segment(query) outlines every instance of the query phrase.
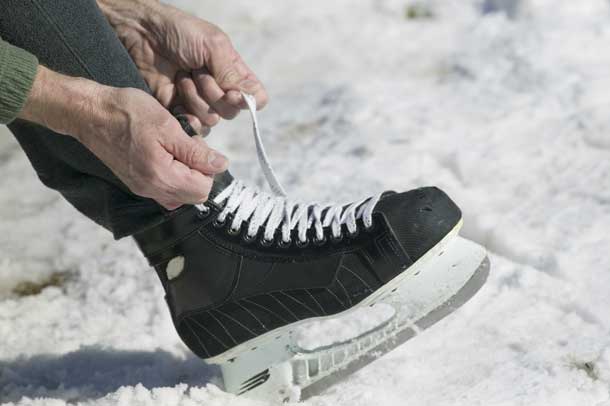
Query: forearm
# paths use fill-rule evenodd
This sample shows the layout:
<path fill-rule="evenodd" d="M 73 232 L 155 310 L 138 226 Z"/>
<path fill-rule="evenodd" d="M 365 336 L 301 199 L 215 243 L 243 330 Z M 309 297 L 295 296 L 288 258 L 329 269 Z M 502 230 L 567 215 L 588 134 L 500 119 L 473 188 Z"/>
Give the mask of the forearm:
<path fill-rule="evenodd" d="M 112 89 L 87 79 L 71 77 L 57 73 L 43 66 L 39 66 L 32 88 L 18 117 L 25 120 L 39 124 L 59 133 L 78 137 L 87 131 L 87 127 L 103 122 L 104 106 L 105 95 Z"/>

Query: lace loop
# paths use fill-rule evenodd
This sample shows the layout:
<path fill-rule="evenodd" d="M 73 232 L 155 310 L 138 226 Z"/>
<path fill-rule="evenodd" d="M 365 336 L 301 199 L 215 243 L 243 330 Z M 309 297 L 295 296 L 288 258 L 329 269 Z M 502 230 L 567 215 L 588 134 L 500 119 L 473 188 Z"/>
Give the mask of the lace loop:
<path fill-rule="evenodd" d="M 278 230 L 281 235 L 277 242 L 278 246 L 286 249 L 292 242 L 291 237 L 293 230 L 296 230 L 296 245 L 302 249 L 309 244 L 310 240 L 307 235 L 307 231 L 313 228 L 315 236 L 311 238 L 315 245 L 321 245 L 328 241 L 323 229 L 330 229 L 331 240 L 338 244 L 343 238 L 342 227 L 346 227 L 348 236 L 355 238 L 359 232 L 357 220 L 361 220 L 367 230 L 373 228 L 372 216 L 374 208 L 382 195 L 377 195 L 354 202 L 346 206 L 340 205 L 321 205 L 317 203 L 292 202 L 286 195 L 271 166 L 264 147 L 256 115 L 256 103 L 253 96 L 242 93 L 247 104 L 253 123 L 253 129 L 259 162 L 268 183 L 275 195 L 262 192 L 247 186 L 243 182 L 235 180 L 214 198 L 214 203 L 224 207 L 213 224 L 218 227 L 223 227 L 229 216 L 233 217 L 228 231 L 233 235 L 243 232 L 244 241 L 251 242 L 259 236 L 263 246 L 269 246 L 274 243 Z M 206 205 L 202 204 L 195 206 L 202 211 L 210 210 Z M 249 223 L 246 232 L 242 227 L 245 222 Z M 265 231 L 260 235 L 261 228 Z"/>

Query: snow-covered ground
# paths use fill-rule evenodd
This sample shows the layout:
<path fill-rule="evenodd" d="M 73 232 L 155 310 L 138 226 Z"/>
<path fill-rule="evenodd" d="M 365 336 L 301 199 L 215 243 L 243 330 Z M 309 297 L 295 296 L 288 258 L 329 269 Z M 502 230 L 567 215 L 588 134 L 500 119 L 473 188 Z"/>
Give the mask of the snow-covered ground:
<path fill-rule="evenodd" d="M 182 0 L 174 2 L 223 27 L 267 86 L 273 101 L 259 116 L 273 164 L 293 196 L 345 202 L 386 189 L 405 189 L 433 183 L 443 188 L 462 206 L 465 216 L 464 235 L 490 248 L 493 269 L 486 287 L 460 311 L 327 392 L 304 403 L 309 406 L 360 405 L 610 406 L 610 25 L 610 3 L 606 0 L 441 0 L 415 3 L 407 0 L 214 1 Z M 157 281 L 130 240 L 114 242 L 109 234 L 78 214 L 54 192 L 43 189 L 16 143 L 2 132 L 0 146 L 0 404 L 59 406 L 79 402 L 84 405 L 250 405 L 259 404 L 223 393 L 213 385 L 216 371 L 206 367 L 185 349 L 174 332 Z M 229 155 L 234 173 L 262 186 L 246 115 L 217 127 L 210 141 Z"/>

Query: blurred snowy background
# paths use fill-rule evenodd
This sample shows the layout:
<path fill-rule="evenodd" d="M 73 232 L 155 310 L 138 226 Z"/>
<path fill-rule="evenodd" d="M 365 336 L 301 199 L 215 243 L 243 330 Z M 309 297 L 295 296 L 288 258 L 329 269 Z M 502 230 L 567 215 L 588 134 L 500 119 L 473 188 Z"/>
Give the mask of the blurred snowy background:
<path fill-rule="evenodd" d="M 267 86 L 272 102 L 259 116 L 275 170 L 294 196 L 347 202 L 386 189 L 405 189 L 433 183 L 445 189 L 464 208 L 466 236 L 490 248 L 493 270 L 484 290 L 455 315 L 305 405 L 361 405 L 610 406 L 610 2 L 606 0 L 374 0 L 246 1 L 177 0 L 173 3 L 216 23 L 229 33 L 240 52 Z M 186 350 L 173 331 L 158 283 L 130 239 L 114 243 L 110 235 L 81 216 L 53 192 L 43 188 L 16 143 L 2 131 L 0 147 L 0 404 L 30 405 L 228 405 L 254 406 L 258 403 L 224 394 L 214 386 L 214 374 Z M 247 116 L 219 124 L 209 140 L 230 157 L 234 174 L 262 186 Z"/>

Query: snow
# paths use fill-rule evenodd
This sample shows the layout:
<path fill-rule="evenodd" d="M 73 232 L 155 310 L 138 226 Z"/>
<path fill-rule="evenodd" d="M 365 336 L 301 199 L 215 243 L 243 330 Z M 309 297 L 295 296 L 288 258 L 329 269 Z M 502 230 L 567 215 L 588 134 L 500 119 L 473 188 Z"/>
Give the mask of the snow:
<path fill-rule="evenodd" d="M 484 289 L 458 312 L 305 405 L 489 405 L 610 406 L 610 258 L 610 196 L 609 41 L 610 3 L 604 0 L 453 0 L 419 2 L 417 13 L 409 0 L 321 1 L 235 1 L 183 0 L 174 3 L 222 26 L 269 89 L 272 103 L 259 115 L 270 159 L 283 182 L 295 197 L 345 202 L 388 189 L 402 190 L 433 183 L 447 191 L 464 208 L 465 236 L 489 247 L 493 270 Z M 117 242 L 40 184 L 16 143 L 3 133 L 0 137 L 0 319 L 0 404 L 15 405 L 227 405 L 252 406 L 261 404 L 223 393 L 214 384 L 218 372 L 203 365 L 181 344 L 172 327 L 157 281 L 130 239 Z M 235 175 L 263 186 L 246 114 L 233 122 L 220 124 L 209 141 L 230 157 Z M 36 294 L 26 282 L 49 286 Z"/>
<path fill-rule="evenodd" d="M 312 320 L 296 327 L 294 331 L 296 343 L 300 349 L 311 351 L 330 346 L 334 344 L 343 343 L 347 342 L 380 326 L 391 319 L 396 313 L 395 309 L 390 305 L 383 303 L 379 303 L 371 307 L 357 308 L 352 311 L 337 317 L 325 319 Z"/>

